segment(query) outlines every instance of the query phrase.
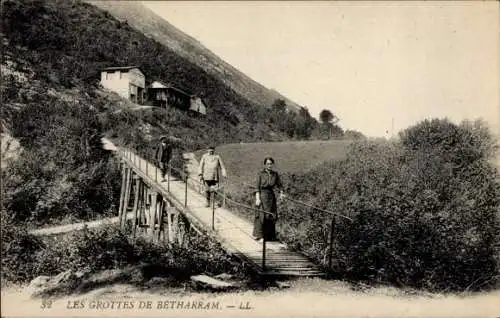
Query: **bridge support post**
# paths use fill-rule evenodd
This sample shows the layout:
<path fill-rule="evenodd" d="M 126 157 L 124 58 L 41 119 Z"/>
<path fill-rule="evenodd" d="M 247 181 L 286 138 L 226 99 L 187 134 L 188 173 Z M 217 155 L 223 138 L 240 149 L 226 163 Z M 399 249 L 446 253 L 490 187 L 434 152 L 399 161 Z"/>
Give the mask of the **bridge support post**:
<path fill-rule="evenodd" d="M 157 199 L 158 195 L 157 192 L 152 192 L 151 195 L 151 201 L 149 209 L 149 231 L 150 239 L 152 240 L 154 239 L 155 227 L 155 219 L 157 207 Z"/>
<path fill-rule="evenodd" d="M 142 188 L 142 181 L 139 176 L 136 175 L 134 176 L 135 180 L 135 191 L 134 196 L 133 217 L 133 225 L 132 229 L 133 239 L 135 239 L 136 235 L 136 229 L 138 225 L 138 210 L 140 207 L 140 201 L 142 198 L 141 194 Z"/>
<path fill-rule="evenodd" d="M 158 243 L 159 241 L 160 243 L 162 233 L 163 231 L 164 233 L 163 221 L 163 213 L 165 206 L 165 200 L 162 196 L 158 203 L 156 211 L 156 218 L 157 224 L 155 228 L 157 232 L 155 233 L 155 237 Z M 166 235 L 163 233 L 163 237 Z"/>
<path fill-rule="evenodd" d="M 145 231 L 144 226 L 146 226 L 148 222 L 147 215 L 147 210 L 148 206 L 147 202 L 148 198 L 148 189 L 146 184 L 141 180 L 141 186 L 139 206 L 138 225 L 138 227 L 141 229 L 141 233 Z"/>
<path fill-rule="evenodd" d="M 186 241 L 185 239 L 188 234 L 189 230 L 189 226 L 188 221 L 185 216 L 181 215 L 177 210 L 176 213 L 174 217 L 174 222 L 175 232 L 177 239 L 178 245 L 183 246 Z"/>
<path fill-rule="evenodd" d="M 173 243 L 174 239 L 173 226 L 172 227 L 173 219 L 173 213 L 174 208 L 167 203 L 166 206 L 167 224 L 167 228 L 168 234 L 167 239 L 168 243 Z"/>
<path fill-rule="evenodd" d="M 120 198 L 120 204 L 118 213 L 118 217 L 120 228 L 123 230 L 126 224 L 127 210 L 129 205 L 130 197 L 130 189 L 131 185 L 132 169 L 127 167 L 124 164 L 122 171 L 122 184 Z"/>
<path fill-rule="evenodd" d="M 125 191 L 124 202 L 121 215 L 120 222 L 120 228 L 125 231 L 127 217 L 128 209 L 130 202 L 130 198 L 132 183 L 132 179 L 133 171 L 131 168 L 127 168 L 126 180 L 125 185 Z"/>
<path fill-rule="evenodd" d="M 121 186 L 120 199 L 118 213 L 118 217 L 120 221 L 121 221 L 123 210 L 125 194 L 126 184 L 126 179 L 127 169 L 124 163 L 123 162 L 122 171 L 122 179 Z"/>

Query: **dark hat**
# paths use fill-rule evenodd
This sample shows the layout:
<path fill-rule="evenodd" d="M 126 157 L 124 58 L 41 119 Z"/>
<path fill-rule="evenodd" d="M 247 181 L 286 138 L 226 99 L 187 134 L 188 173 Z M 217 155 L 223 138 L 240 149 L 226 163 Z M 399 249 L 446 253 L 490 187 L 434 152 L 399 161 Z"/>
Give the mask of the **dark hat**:
<path fill-rule="evenodd" d="M 163 140 L 167 141 L 168 139 L 168 137 L 166 136 L 161 136 L 160 139 L 160 141 L 165 141 Z"/>
<path fill-rule="evenodd" d="M 211 145 L 207 148 L 210 149 L 214 149 L 215 151 L 215 146 L 213 145 Z"/>

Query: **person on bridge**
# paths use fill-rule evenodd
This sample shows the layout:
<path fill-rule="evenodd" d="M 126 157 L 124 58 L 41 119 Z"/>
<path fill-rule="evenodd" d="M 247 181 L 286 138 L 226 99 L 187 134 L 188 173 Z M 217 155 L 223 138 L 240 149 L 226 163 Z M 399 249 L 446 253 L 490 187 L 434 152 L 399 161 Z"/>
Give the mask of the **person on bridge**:
<path fill-rule="evenodd" d="M 275 162 L 272 157 L 266 157 L 264 160 L 264 169 L 258 173 L 256 186 L 255 203 L 260 211 L 256 211 L 255 215 L 253 233 L 254 239 L 261 241 L 265 238 L 266 241 L 276 241 L 276 222 L 278 217 L 277 212 L 277 202 L 274 190 L 277 187 L 280 191 L 280 200 L 284 197 L 282 184 L 278 173 L 272 169 Z"/>
<path fill-rule="evenodd" d="M 206 207 L 210 207 L 210 196 L 213 189 L 217 189 L 220 180 L 219 171 L 223 178 L 226 178 L 226 170 L 223 162 L 219 154 L 215 154 L 215 146 L 210 146 L 207 152 L 201 158 L 199 165 L 199 176 L 202 183 L 204 183 L 205 188 L 206 200 Z M 218 205 L 221 206 L 220 202 Z M 215 194 L 214 197 L 215 200 Z"/>
<path fill-rule="evenodd" d="M 167 169 L 172 156 L 173 148 L 171 144 L 166 136 L 162 136 L 160 139 L 160 143 L 156 150 L 155 155 L 155 160 L 157 164 L 157 165 L 161 170 L 162 183 L 166 181 Z"/>

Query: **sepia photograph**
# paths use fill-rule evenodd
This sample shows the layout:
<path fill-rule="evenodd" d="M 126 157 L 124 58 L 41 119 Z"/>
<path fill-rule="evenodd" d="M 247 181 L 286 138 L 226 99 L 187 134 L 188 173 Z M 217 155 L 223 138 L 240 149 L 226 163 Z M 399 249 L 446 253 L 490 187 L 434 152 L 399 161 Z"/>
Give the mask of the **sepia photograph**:
<path fill-rule="evenodd" d="M 500 7 L 497 1 L 122 1 L 91 0 L 0 0 L 1 22 L 0 82 L 1 154 L 0 196 L 1 210 L 1 317 L 8 317 L 401 317 L 500 318 Z"/>

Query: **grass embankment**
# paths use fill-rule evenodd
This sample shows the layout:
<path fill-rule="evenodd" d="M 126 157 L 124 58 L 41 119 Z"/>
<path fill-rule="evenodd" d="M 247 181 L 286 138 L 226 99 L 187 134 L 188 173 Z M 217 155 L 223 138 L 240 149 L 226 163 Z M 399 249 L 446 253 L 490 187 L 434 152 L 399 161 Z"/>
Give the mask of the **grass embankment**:
<path fill-rule="evenodd" d="M 353 141 L 343 140 L 318 140 L 314 141 L 298 141 L 276 142 L 247 143 L 227 144 L 216 148 L 216 152 L 220 154 L 226 166 L 228 175 L 227 186 L 227 193 L 235 197 L 239 197 L 252 194 L 249 185 L 254 186 L 257 173 L 263 168 L 263 161 L 266 156 L 270 156 L 274 158 L 276 162 L 275 169 L 282 174 L 302 174 L 327 161 L 336 161 L 344 159 L 348 149 L 348 145 Z M 198 160 L 200 159 L 205 150 L 200 150 L 195 153 Z"/>

